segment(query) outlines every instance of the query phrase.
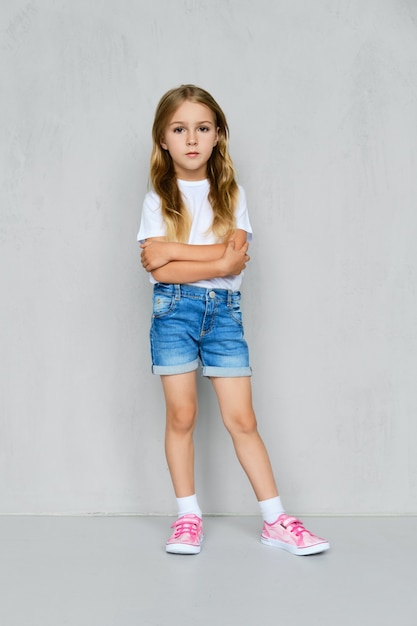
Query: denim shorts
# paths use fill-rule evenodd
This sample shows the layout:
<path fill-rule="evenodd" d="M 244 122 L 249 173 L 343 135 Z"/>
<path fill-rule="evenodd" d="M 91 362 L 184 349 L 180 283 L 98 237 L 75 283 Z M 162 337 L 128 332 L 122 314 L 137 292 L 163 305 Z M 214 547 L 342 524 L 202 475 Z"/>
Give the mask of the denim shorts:
<path fill-rule="evenodd" d="M 187 285 L 158 283 L 154 285 L 153 304 L 153 312 L 150 336 L 153 374 L 170 375 L 190 372 L 202 365 L 202 375 L 216 377 L 236 377 L 251 376 L 248 347 L 245 340 L 240 303 L 240 293 L 222 289 L 209 289 Z"/>

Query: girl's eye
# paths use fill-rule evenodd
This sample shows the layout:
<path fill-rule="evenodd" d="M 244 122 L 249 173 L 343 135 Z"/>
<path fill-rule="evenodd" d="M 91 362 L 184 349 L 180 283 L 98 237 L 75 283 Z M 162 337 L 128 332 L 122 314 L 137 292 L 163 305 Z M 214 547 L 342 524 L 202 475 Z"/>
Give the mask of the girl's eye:
<path fill-rule="evenodd" d="M 176 133 L 180 133 L 184 131 L 184 128 L 182 127 L 176 127 L 173 132 Z"/>
<path fill-rule="evenodd" d="M 198 129 L 202 132 L 208 132 L 209 130 L 209 128 L 205 126 L 202 126 Z"/>

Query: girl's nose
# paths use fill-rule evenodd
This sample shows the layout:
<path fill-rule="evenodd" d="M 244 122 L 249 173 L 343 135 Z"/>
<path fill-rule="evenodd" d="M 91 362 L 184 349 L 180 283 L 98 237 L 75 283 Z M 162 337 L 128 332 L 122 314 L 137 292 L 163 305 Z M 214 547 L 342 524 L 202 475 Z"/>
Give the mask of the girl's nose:
<path fill-rule="evenodd" d="M 188 134 L 187 143 L 189 145 L 195 145 L 197 142 L 197 140 L 194 134 L 190 134 L 189 136 Z"/>

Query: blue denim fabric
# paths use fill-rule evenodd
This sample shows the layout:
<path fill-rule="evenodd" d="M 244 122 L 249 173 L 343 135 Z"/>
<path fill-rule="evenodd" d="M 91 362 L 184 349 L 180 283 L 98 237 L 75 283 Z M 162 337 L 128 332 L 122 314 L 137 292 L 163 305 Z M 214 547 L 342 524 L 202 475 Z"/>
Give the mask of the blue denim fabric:
<path fill-rule="evenodd" d="M 234 377 L 251 376 L 252 372 L 249 363 L 248 347 L 245 340 L 240 305 L 240 292 L 234 292 L 222 289 L 209 289 L 186 285 L 157 283 L 154 287 L 153 302 L 153 314 L 150 335 L 152 362 L 152 370 L 154 374 L 165 375 L 184 373 L 197 369 L 201 361 L 203 375 L 217 377 Z"/>

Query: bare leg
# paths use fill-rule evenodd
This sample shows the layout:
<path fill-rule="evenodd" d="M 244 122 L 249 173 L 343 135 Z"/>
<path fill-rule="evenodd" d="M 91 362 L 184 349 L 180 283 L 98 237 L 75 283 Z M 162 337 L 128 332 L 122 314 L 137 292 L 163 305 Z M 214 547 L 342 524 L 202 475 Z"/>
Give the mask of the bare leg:
<path fill-rule="evenodd" d="M 196 372 L 166 376 L 161 376 L 166 405 L 166 419 L 165 450 L 168 465 L 175 493 L 177 498 L 189 496 L 195 494 L 194 469 L 194 449 L 193 436 L 197 415 L 198 405 L 196 383 Z"/>
<path fill-rule="evenodd" d="M 231 436 L 237 456 L 251 483 L 258 501 L 265 500 L 276 497 L 278 493 L 268 454 L 264 444 L 258 432 L 256 418 L 252 405 L 252 399 L 251 382 L 249 377 L 225 378 L 213 378 L 211 380 L 217 396 L 224 424 Z"/>

